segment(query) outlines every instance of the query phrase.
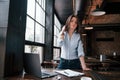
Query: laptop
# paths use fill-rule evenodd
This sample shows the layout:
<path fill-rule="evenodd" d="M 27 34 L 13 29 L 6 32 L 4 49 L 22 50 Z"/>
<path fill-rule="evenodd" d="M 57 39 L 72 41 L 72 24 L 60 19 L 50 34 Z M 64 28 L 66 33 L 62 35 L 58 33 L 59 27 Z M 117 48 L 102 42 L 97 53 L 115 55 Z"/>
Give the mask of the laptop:
<path fill-rule="evenodd" d="M 41 69 L 40 59 L 39 54 L 25 53 L 24 54 L 24 67 L 25 73 L 36 76 L 37 77 L 43 78 L 47 78 L 52 77 L 57 75 L 57 73 L 53 72 L 42 72 Z"/>

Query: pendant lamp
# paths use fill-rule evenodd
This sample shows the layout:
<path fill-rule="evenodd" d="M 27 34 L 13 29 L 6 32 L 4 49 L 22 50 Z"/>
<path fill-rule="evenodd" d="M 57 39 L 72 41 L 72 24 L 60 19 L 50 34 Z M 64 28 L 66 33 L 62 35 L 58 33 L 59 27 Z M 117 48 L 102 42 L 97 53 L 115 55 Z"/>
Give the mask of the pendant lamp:
<path fill-rule="evenodd" d="M 92 16 L 101 16 L 106 14 L 106 12 L 100 9 L 99 5 L 97 5 L 95 11 L 94 9 L 91 13 Z"/>

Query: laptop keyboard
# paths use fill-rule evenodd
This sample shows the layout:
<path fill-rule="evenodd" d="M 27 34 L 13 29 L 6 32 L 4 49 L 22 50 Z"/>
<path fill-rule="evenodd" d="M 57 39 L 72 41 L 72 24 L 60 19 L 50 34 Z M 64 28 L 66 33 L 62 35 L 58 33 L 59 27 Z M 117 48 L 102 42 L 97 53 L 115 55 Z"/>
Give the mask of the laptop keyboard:
<path fill-rule="evenodd" d="M 56 76 L 58 74 L 54 73 L 46 72 L 42 72 L 42 78 L 46 78 Z"/>
<path fill-rule="evenodd" d="M 43 72 L 42 71 L 42 76 L 49 76 L 50 74 Z"/>

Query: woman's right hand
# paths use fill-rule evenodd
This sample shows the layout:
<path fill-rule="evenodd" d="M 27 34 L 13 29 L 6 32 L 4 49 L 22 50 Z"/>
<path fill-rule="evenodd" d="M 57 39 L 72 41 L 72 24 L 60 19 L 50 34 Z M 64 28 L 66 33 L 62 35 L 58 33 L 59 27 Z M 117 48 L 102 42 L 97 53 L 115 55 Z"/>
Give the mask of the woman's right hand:
<path fill-rule="evenodd" d="M 63 26 L 62 29 L 63 34 L 64 33 L 66 26 Z"/>
<path fill-rule="evenodd" d="M 65 29 L 66 26 L 63 26 L 61 31 L 60 34 L 60 35 L 64 35 Z"/>
<path fill-rule="evenodd" d="M 66 26 L 63 26 L 61 31 L 60 34 L 60 38 L 63 39 L 64 39 L 64 35 L 65 29 Z"/>

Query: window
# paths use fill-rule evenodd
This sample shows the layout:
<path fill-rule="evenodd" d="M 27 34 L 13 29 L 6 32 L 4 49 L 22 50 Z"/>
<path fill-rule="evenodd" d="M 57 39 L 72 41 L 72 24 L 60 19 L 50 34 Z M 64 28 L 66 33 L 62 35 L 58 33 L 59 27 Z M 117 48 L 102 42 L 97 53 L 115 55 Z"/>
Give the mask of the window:
<path fill-rule="evenodd" d="M 53 59 L 56 60 L 60 58 L 60 49 L 57 45 L 57 38 L 59 37 L 57 37 L 61 29 L 61 25 L 59 21 L 56 16 L 55 14 L 54 16 L 54 42 L 53 55 Z"/>
<path fill-rule="evenodd" d="M 27 17 L 26 28 L 25 40 L 32 41 L 34 41 L 34 20 L 33 20 L 29 17 Z"/>
<path fill-rule="evenodd" d="M 26 28 L 25 41 L 26 39 L 25 48 L 25 53 L 39 53 L 40 55 L 40 59 L 42 59 L 43 52 L 45 41 L 45 0 L 28 0 L 27 3 L 27 9 Z"/>
<path fill-rule="evenodd" d="M 54 16 L 54 46 L 57 46 L 57 37 L 61 29 L 61 25 L 59 21 L 55 15 Z"/>
<path fill-rule="evenodd" d="M 28 0 L 27 3 L 27 14 L 31 16 L 33 19 L 35 15 L 35 0 Z"/>
<path fill-rule="evenodd" d="M 35 46 L 29 45 L 25 45 L 25 52 L 28 53 L 32 53 L 30 52 L 34 53 L 38 53 L 40 57 L 40 61 L 42 64 L 43 56 L 42 58 L 43 54 L 42 55 L 43 51 L 43 47 Z"/>
<path fill-rule="evenodd" d="M 27 9 L 27 19 L 26 23 L 27 21 L 26 28 L 26 33 L 25 38 L 26 40 L 35 42 L 44 43 L 45 31 L 45 5 L 44 7 L 45 3 L 45 0 L 38 0 L 40 1 L 32 0 L 28 0 Z"/>
<path fill-rule="evenodd" d="M 60 48 L 53 48 L 53 60 L 59 60 L 60 58 Z"/>
<path fill-rule="evenodd" d="M 44 28 L 40 25 L 37 23 L 36 24 L 36 28 L 35 32 L 36 30 L 35 37 L 35 42 L 42 43 L 44 43 L 45 32 L 45 28 Z"/>

